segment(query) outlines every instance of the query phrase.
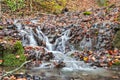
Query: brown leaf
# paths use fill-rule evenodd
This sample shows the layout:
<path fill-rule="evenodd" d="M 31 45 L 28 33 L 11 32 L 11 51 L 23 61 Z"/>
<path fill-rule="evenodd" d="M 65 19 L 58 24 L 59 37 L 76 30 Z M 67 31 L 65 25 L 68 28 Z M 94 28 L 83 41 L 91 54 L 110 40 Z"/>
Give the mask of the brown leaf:
<path fill-rule="evenodd" d="M 120 78 L 117 76 L 112 76 L 112 78 L 116 79 Z"/>

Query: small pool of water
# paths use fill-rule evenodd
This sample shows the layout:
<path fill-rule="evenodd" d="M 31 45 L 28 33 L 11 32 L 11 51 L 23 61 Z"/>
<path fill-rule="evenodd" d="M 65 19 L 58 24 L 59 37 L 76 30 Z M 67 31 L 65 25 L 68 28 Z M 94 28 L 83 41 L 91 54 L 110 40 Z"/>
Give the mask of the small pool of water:
<path fill-rule="evenodd" d="M 40 76 L 44 79 L 42 80 L 120 80 L 120 70 L 116 70 L 116 68 L 118 69 L 119 67 L 113 67 L 111 70 L 109 69 L 98 68 L 93 70 L 84 70 L 86 69 L 82 70 L 73 70 L 63 69 L 65 68 L 61 69 L 54 69 L 56 68 L 50 69 L 44 69 L 40 68 L 42 69 L 37 69 L 27 70 L 23 68 L 24 69 L 21 69 L 15 73 L 22 73 L 20 72 L 24 73 L 27 72 L 29 74 L 33 76 L 34 75 Z M 16 68 L 14 67 L 15 68 L 11 67 L 0 67 L 0 71 L 4 70 L 7 71 L 14 69 Z"/>
<path fill-rule="evenodd" d="M 99 69 L 92 70 L 86 71 L 88 70 L 76 70 L 72 71 L 68 70 L 56 69 L 46 69 L 32 70 L 27 70 L 28 72 L 29 73 L 33 75 L 36 75 L 41 76 L 46 78 L 46 80 L 120 80 L 120 76 L 118 75 L 120 75 L 120 71 L 116 71 L 103 69 L 99 68 Z"/>

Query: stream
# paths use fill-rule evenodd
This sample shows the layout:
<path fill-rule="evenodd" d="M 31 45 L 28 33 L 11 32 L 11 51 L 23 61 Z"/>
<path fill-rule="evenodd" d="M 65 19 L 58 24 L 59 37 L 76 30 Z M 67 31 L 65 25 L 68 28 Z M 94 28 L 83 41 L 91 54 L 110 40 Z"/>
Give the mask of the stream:
<path fill-rule="evenodd" d="M 114 23 L 109 21 L 105 21 L 101 23 L 97 22 L 92 25 L 91 27 L 86 27 L 88 26 L 81 27 L 78 22 L 78 24 L 73 24 L 66 26 L 58 27 L 54 27 L 54 25 L 47 25 L 47 21 L 39 25 L 39 21 L 35 19 L 29 21 L 31 22 L 31 23 L 39 26 L 36 26 L 22 25 L 19 20 L 15 20 L 14 24 L 7 27 L 13 29 L 17 32 L 14 36 L 19 36 L 25 50 L 25 54 L 27 54 L 28 55 L 27 60 L 32 60 L 32 62 L 26 65 L 24 69 L 20 72 L 27 72 L 28 74 L 42 77 L 42 80 L 119 80 L 120 78 L 120 66 L 111 68 L 109 62 L 114 60 L 110 57 L 114 55 L 108 55 L 110 49 L 112 49 L 112 46 L 111 46 L 115 32 L 114 28 L 119 26 Z"/>
<path fill-rule="evenodd" d="M 21 26 L 21 24 L 16 22 L 15 25 L 16 29 L 21 37 L 22 43 L 26 51 L 29 55 L 28 61 L 29 59 L 33 59 L 33 62 L 30 64 L 28 64 L 27 68 L 24 70 L 28 73 L 32 75 L 42 76 L 43 80 L 119 80 L 120 76 L 115 76 L 120 74 L 120 71 L 115 72 L 117 71 L 106 69 L 104 69 L 108 66 L 104 66 L 104 68 L 98 67 L 98 65 L 96 65 L 90 66 L 95 63 L 90 60 L 90 61 L 86 63 L 83 61 L 78 58 L 80 57 L 71 56 L 75 53 L 79 54 L 86 53 L 86 51 L 90 51 L 90 50 L 94 52 L 99 56 L 102 51 L 106 51 L 105 50 L 110 47 L 106 47 L 107 45 L 109 46 L 110 40 L 111 42 L 111 38 L 114 34 L 114 31 L 112 30 L 114 25 L 114 23 L 110 22 L 99 23 L 95 23 L 91 28 L 83 27 L 85 28 L 80 28 L 79 26 L 73 25 L 66 27 L 55 29 L 54 33 L 51 33 L 50 30 L 44 29 L 40 26 L 35 27 Z M 76 38 L 74 32 L 73 28 L 77 29 L 78 28 L 79 28 L 77 32 L 81 38 L 82 39 L 79 39 L 76 45 L 77 45 L 77 49 L 71 42 L 73 38 Z M 100 60 L 99 59 L 95 61 L 98 63 L 99 63 Z M 36 20 L 34 22 L 33 20 L 30 22 L 37 23 Z M 31 47 L 33 48 L 29 50 L 29 47 Z M 109 26 L 109 27 L 107 26 L 108 24 Z M 83 55 L 86 56 L 88 55 Z M 28 47 L 28 51 L 27 49 Z"/>

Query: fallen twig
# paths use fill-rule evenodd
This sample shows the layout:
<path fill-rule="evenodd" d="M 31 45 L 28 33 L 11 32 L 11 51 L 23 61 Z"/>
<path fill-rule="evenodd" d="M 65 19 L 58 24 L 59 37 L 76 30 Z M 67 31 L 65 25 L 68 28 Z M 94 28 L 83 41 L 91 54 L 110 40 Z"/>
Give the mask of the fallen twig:
<path fill-rule="evenodd" d="M 10 74 L 14 73 L 14 72 L 19 70 L 20 69 L 26 64 L 32 61 L 30 59 L 29 61 L 25 61 L 22 65 L 21 63 L 21 66 L 11 71 L 5 73 L 5 75 L 4 73 L 0 79 L 1 80 L 2 80 L 2 78 Z"/>

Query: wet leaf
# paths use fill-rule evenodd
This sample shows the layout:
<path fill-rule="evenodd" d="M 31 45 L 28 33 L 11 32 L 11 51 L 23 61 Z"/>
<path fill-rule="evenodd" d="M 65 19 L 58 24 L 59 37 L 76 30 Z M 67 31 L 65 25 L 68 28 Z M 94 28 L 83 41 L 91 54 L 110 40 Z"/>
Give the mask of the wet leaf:
<path fill-rule="evenodd" d="M 17 60 L 19 57 L 20 59 L 20 55 L 16 55 Z"/>
<path fill-rule="evenodd" d="M 84 57 L 83 59 L 86 63 L 88 61 L 88 57 Z"/>
<path fill-rule="evenodd" d="M 113 65 L 112 61 L 109 61 L 108 64 L 108 66 L 112 66 Z"/>
<path fill-rule="evenodd" d="M 114 58 L 120 59 L 120 56 L 114 56 Z"/>
<path fill-rule="evenodd" d="M 116 79 L 120 78 L 117 76 L 112 76 L 112 78 Z"/>

